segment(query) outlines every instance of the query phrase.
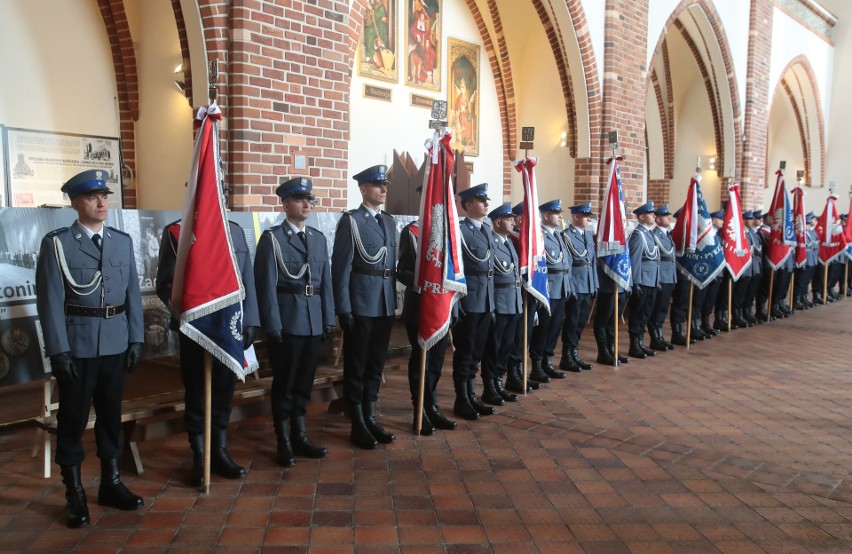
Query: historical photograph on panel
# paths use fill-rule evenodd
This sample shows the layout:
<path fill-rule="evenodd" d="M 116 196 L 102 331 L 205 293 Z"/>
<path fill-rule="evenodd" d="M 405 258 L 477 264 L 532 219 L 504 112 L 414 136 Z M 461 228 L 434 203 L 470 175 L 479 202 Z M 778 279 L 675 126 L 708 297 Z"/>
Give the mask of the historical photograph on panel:
<path fill-rule="evenodd" d="M 453 135 L 453 150 L 462 151 L 468 156 L 479 156 L 479 62 L 480 46 L 457 39 L 450 38 L 448 42 L 448 122 Z"/>
<path fill-rule="evenodd" d="M 398 82 L 397 45 L 397 6 L 398 0 L 369 0 L 363 21 L 362 30 L 358 46 L 358 74 L 362 76 L 394 83 Z"/>
<path fill-rule="evenodd" d="M 168 224 L 178 220 L 181 216 L 180 212 L 176 211 L 146 210 L 122 210 L 122 229 L 132 237 L 134 242 L 134 250 L 141 293 L 155 292 L 157 269 L 163 231 Z"/>
<path fill-rule="evenodd" d="M 406 4 L 406 72 L 405 85 L 436 91 L 441 89 L 441 55 L 442 37 L 441 33 L 442 7 L 442 0 L 405 0 Z"/>

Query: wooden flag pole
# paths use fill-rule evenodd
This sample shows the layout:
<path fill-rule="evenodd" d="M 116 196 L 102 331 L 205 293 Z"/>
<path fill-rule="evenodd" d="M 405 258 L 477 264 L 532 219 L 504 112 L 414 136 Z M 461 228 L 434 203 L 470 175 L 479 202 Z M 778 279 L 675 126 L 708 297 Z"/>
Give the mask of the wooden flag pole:
<path fill-rule="evenodd" d="M 734 281 L 732 276 L 729 276 L 728 289 L 728 319 L 727 324 L 728 332 L 730 332 L 732 328 L 732 320 L 733 316 L 732 311 L 732 290 Z"/>
<path fill-rule="evenodd" d="M 529 358 L 528 353 L 528 320 L 529 300 L 529 296 L 528 292 L 524 291 L 523 308 L 523 336 L 522 357 L 523 361 L 522 368 L 523 377 L 522 380 L 523 384 L 522 386 L 524 395 L 527 395 L 528 375 L 528 362 Z"/>
<path fill-rule="evenodd" d="M 614 290 L 614 312 L 613 316 L 614 334 L 613 354 L 614 358 L 614 367 L 618 367 L 619 363 L 619 350 L 618 346 L 619 342 L 619 305 L 618 284 L 613 278 Z"/>
<path fill-rule="evenodd" d="M 827 304 L 827 285 L 829 269 L 830 269 L 829 264 L 824 264 L 824 269 L 823 298 L 823 304 Z"/>
<path fill-rule="evenodd" d="M 767 322 L 771 320 L 772 316 L 773 296 L 773 290 L 775 270 L 771 268 L 770 273 L 769 293 L 767 301 Z"/>
<path fill-rule="evenodd" d="M 211 422 L 212 404 L 211 400 L 212 390 L 212 358 L 211 353 L 205 350 L 204 355 L 204 393 L 205 397 L 204 404 L 204 438 L 203 475 L 202 492 L 209 495 L 210 483 L 211 436 Z"/>
<path fill-rule="evenodd" d="M 795 270 L 791 274 L 791 281 L 789 287 L 787 298 L 789 307 L 793 310 L 794 302 L 795 277 Z"/>
<path fill-rule="evenodd" d="M 418 397 L 417 412 L 415 420 L 415 435 L 419 436 L 422 429 L 422 418 L 424 406 L 425 384 L 425 375 L 428 349 L 421 349 L 420 374 Z"/>
<path fill-rule="evenodd" d="M 849 260 L 847 259 L 844 265 L 844 272 L 843 289 L 843 293 L 842 300 L 848 295 L 848 280 L 849 264 Z"/>
<path fill-rule="evenodd" d="M 693 292 L 694 290 L 694 283 L 690 280 L 689 298 L 688 311 L 687 330 L 686 337 L 686 348 L 690 350 L 691 338 L 692 311 Z"/>

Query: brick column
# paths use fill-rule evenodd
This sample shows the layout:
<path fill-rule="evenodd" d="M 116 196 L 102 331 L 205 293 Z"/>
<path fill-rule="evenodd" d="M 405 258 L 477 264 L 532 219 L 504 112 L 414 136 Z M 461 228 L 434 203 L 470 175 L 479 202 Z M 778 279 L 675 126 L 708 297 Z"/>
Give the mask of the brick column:
<path fill-rule="evenodd" d="M 750 208 L 761 205 L 765 186 L 766 160 L 768 140 L 769 100 L 769 78 L 772 40 L 773 8 L 774 4 L 773 0 L 752 0 L 751 5 L 746 88 L 744 131 L 745 140 L 737 174 L 741 176 L 742 189 L 741 198 L 744 207 Z"/>
<path fill-rule="evenodd" d="M 599 137 L 602 152 L 609 152 L 607 136 L 609 131 L 619 130 L 619 153 L 626 157 L 621 166 L 621 176 L 629 211 L 644 202 L 643 185 L 643 174 L 645 170 L 645 132 L 644 128 L 647 66 L 645 61 L 647 42 L 648 0 L 606 0 L 602 125 Z M 599 202 L 607 175 L 606 166 L 600 165 L 601 185 L 597 193 Z"/>

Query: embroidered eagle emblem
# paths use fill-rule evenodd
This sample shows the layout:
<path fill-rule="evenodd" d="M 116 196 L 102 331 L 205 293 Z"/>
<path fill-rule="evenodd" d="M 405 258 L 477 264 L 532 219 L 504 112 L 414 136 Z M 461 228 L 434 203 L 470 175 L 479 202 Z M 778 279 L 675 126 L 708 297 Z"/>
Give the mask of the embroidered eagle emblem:
<path fill-rule="evenodd" d="M 444 208 L 442 204 L 436 204 L 432 206 L 430 213 L 431 219 L 430 230 L 426 254 L 426 260 L 433 263 L 437 267 L 443 267 L 443 254 L 445 246 L 444 221 Z"/>

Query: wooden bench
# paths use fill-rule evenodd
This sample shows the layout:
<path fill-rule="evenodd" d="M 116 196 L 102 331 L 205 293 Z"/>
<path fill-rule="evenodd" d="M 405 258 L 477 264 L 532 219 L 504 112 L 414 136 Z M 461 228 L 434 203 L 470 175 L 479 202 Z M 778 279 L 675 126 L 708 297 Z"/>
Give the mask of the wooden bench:
<path fill-rule="evenodd" d="M 125 445 L 124 454 L 124 466 L 135 471 L 137 475 L 143 474 L 144 470 L 137 442 L 156 438 L 160 438 L 184 431 L 183 415 L 185 410 L 184 393 L 181 389 L 126 400 L 122 402 L 121 418 Z M 243 383 L 237 383 L 232 402 L 231 422 L 269 413 L 272 377 L 250 377 Z M 34 458 L 43 447 L 44 457 L 44 478 L 51 477 L 51 435 L 56 433 L 56 410 L 59 405 L 52 400 L 55 382 L 51 379 L 45 382 L 45 396 L 44 415 L 33 420 L 38 430 L 33 452 Z M 313 387 L 311 402 L 321 402 L 332 401 L 342 396 L 342 369 L 321 366 L 317 371 Z M 92 410 L 86 429 L 94 428 L 95 414 Z"/>

